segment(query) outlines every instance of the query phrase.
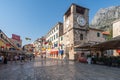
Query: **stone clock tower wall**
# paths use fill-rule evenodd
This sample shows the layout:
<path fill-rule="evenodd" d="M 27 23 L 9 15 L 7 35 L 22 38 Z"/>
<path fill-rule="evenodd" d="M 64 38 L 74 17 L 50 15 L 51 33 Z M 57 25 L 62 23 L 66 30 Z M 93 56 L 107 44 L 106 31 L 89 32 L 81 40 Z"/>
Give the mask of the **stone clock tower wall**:
<path fill-rule="evenodd" d="M 88 13 L 89 15 L 89 9 L 79 6 L 75 4 L 72 4 L 65 14 L 64 15 L 64 26 L 63 30 L 64 34 L 64 42 L 65 54 L 68 55 L 69 59 L 71 60 L 75 60 L 75 54 L 77 53 L 74 48 L 74 46 L 81 45 L 86 41 L 87 35 L 88 24 L 89 24 L 88 22 L 89 18 Z M 78 22 L 78 16 L 84 17 L 85 21 L 86 22 L 84 26 L 81 26 Z"/>
<path fill-rule="evenodd" d="M 89 20 L 89 15 L 88 17 L 89 13 L 89 9 L 76 5 L 74 5 L 73 8 L 74 9 L 76 10 L 72 10 L 76 12 L 73 12 L 73 27 L 74 33 L 73 31 L 74 37 L 74 46 L 80 45 L 81 44 L 82 45 L 85 41 L 86 43 L 87 35 L 88 28 L 89 22 L 88 24 Z M 85 21 L 86 19 L 86 24 L 83 26 L 82 26 L 78 23 L 77 18 L 80 16 L 84 17 Z M 83 35 L 83 39 L 80 39 L 81 35 Z"/>

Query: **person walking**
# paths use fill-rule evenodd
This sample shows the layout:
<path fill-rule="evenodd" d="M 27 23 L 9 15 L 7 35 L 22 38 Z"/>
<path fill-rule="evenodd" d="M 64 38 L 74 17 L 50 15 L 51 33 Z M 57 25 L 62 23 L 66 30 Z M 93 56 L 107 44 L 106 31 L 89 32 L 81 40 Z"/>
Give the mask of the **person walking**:
<path fill-rule="evenodd" d="M 33 60 L 35 60 L 35 55 L 33 55 Z"/>
<path fill-rule="evenodd" d="M 2 63 L 2 56 L 0 54 L 0 63 Z"/>
<path fill-rule="evenodd" d="M 17 62 L 18 58 L 18 56 L 16 54 L 14 58 L 15 60 L 15 64 Z"/>
<path fill-rule="evenodd" d="M 19 56 L 20 60 L 21 63 L 22 61 L 23 55 L 22 57 L 21 53 Z"/>
<path fill-rule="evenodd" d="M 7 64 L 7 56 L 5 56 L 4 59 L 4 64 Z"/>
<path fill-rule="evenodd" d="M 30 54 L 29 59 L 30 57 L 30 62 L 32 60 L 32 56 Z"/>
<path fill-rule="evenodd" d="M 10 62 L 13 63 L 13 55 L 10 55 L 9 58 L 10 58 Z"/>

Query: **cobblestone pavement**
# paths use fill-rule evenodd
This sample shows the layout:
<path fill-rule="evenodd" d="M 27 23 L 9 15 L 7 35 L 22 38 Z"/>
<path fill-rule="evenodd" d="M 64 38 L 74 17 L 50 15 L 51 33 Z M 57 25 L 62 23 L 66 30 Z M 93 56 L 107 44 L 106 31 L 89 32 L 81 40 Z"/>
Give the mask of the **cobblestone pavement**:
<path fill-rule="evenodd" d="M 41 59 L 37 58 L 35 61 L 27 62 L 19 63 L 21 62 L 13 63 L 9 63 L 5 65 L 0 65 L 0 80 L 120 80 L 120 68 L 106 67 L 108 66 L 93 65 L 85 64 L 71 61 L 65 62 L 65 61 L 49 59 Z"/>

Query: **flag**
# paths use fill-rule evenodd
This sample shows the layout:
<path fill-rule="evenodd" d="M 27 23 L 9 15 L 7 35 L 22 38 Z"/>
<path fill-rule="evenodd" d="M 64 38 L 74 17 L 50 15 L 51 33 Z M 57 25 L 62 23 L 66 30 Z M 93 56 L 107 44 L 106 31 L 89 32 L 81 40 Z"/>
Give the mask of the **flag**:
<path fill-rule="evenodd" d="M 25 39 L 27 40 L 31 40 L 31 38 L 26 37 Z"/>

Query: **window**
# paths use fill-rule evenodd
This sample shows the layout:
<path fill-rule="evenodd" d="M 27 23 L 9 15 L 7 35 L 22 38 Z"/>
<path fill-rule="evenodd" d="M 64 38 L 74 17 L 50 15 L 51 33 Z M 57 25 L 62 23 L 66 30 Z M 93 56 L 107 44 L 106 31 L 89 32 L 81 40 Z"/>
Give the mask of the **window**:
<path fill-rule="evenodd" d="M 54 41 L 55 39 L 55 34 L 54 36 Z"/>
<path fill-rule="evenodd" d="M 52 31 L 52 35 L 54 33 L 53 29 Z"/>
<path fill-rule="evenodd" d="M 63 39 L 63 37 L 61 37 L 61 42 Z"/>
<path fill-rule="evenodd" d="M 3 34 L 0 34 L 0 37 L 3 38 Z"/>
<path fill-rule="evenodd" d="M 54 40 L 54 36 L 53 35 L 52 40 Z"/>
<path fill-rule="evenodd" d="M 97 36 L 98 37 L 100 37 L 100 33 L 98 31 Z"/>
<path fill-rule="evenodd" d="M 58 45 L 58 43 L 56 41 L 54 44 L 54 47 L 57 47 Z"/>
<path fill-rule="evenodd" d="M 77 6 L 76 7 L 76 11 L 77 13 L 84 14 L 85 12 L 85 8 L 84 8 Z"/>
<path fill-rule="evenodd" d="M 56 30 L 58 30 L 58 27 L 56 27 Z"/>
<path fill-rule="evenodd" d="M 58 41 L 56 41 L 56 48 L 58 45 Z"/>
<path fill-rule="evenodd" d="M 83 34 L 80 34 L 80 40 L 83 40 Z"/>
<path fill-rule="evenodd" d="M 56 33 L 56 38 L 58 38 L 58 33 Z"/>
<path fill-rule="evenodd" d="M 63 49 L 63 45 L 61 45 L 61 49 Z"/>
<path fill-rule="evenodd" d="M 51 41 L 53 41 L 53 37 L 51 37 Z"/>

